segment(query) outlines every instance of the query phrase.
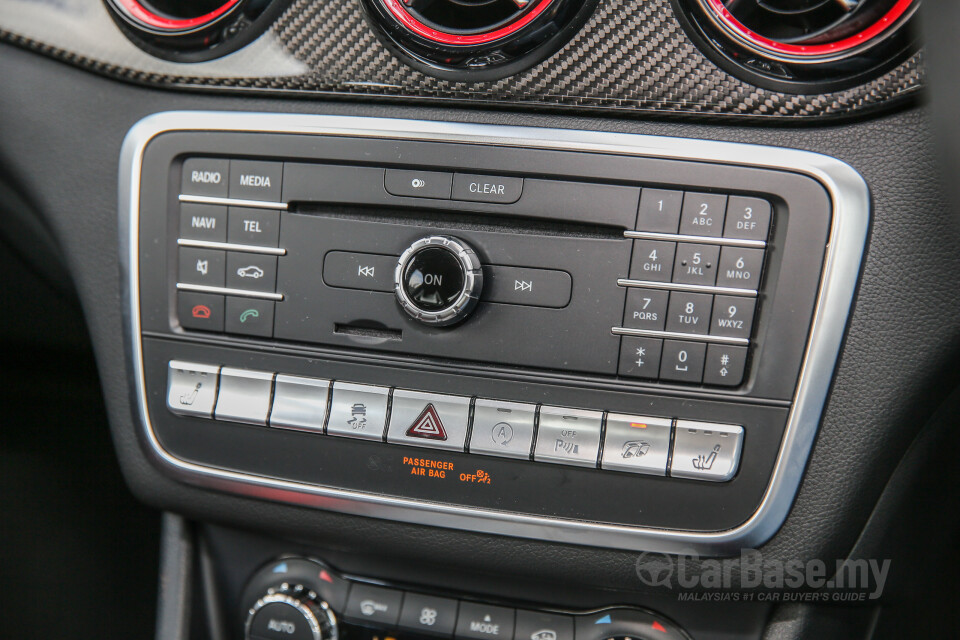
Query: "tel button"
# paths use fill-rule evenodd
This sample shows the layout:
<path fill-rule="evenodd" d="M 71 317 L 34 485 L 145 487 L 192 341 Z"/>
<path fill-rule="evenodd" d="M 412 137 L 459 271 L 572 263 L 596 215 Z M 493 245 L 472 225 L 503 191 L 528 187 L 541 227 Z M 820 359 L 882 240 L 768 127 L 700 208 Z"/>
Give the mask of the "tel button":
<path fill-rule="evenodd" d="M 458 173 L 454 175 L 453 192 L 453 199 L 457 200 L 481 202 L 500 204 L 510 204 L 518 201 L 521 197 L 523 186 L 523 178 L 488 176 Z"/>
<path fill-rule="evenodd" d="M 461 602 L 456 630 L 456 639 L 461 640 L 513 640 L 514 635 L 515 609 L 465 602 Z"/>

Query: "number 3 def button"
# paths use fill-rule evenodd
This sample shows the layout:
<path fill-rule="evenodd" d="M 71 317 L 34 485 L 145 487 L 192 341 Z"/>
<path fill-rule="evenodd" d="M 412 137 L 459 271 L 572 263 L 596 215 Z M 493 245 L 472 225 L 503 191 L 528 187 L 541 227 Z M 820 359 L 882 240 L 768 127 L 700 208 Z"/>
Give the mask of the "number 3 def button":
<path fill-rule="evenodd" d="M 260 337 L 272 337 L 274 321 L 274 301 L 240 297 L 226 297 L 225 332 Z"/>
<path fill-rule="evenodd" d="M 457 615 L 457 601 L 449 599 L 409 593 L 405 594 L 398 627 L 403 629 L 419 633 L 427 633 L 450 637 L 454 633 Z"/>

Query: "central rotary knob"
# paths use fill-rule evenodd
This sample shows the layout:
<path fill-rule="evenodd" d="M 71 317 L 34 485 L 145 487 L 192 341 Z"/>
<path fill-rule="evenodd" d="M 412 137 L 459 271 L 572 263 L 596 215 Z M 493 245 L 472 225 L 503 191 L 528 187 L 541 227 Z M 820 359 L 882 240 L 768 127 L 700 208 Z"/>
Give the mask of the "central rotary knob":
<path fill-rule="evenodd" d="M 448 236 L 430 236 L 414 242 L 400 257 L 395 274 L 395 291 L 401 307 L 412 317 L 426 324 L 437 326 L 448 326 L 463 320 L 474 308 L 481 292 L 483 283 L 481 264 L 475 252 L 464 241 Z"/>

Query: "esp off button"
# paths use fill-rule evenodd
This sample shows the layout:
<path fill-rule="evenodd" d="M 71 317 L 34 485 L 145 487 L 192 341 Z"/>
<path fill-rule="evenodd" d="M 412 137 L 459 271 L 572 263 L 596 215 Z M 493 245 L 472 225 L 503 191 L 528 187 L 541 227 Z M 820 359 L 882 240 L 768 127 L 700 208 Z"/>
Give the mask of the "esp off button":
<path fill-rule="evenodd" d="M 523 178 L 488 176 L 456 173 L 454 177 L 453 188 L 453 199 L 457 200 L 492 203 L 497 204 L 512 204 L 520 199 L 523 187 Z"/>

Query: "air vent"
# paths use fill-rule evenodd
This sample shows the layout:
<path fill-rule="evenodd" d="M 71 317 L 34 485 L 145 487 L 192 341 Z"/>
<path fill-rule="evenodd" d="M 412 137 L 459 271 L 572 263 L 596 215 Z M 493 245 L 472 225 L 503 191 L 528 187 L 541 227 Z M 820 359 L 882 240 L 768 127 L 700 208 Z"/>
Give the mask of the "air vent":
<path fill-rule="evenodd" d="M 431 74 L 447 78 L 480 80 L 504 77 L 533 65 L 555 51 L 572 37 L 594 10 L 598 0 L 364 0 L 368 15 L 386 44 L 409 64 Z"/>
<path fill-rule="evenodd" d="M 919 0 L 677 0 L 680 15 L 704 45 L 722 54 L 726 63 L 733 63 L 750 73 L 781 81 L 801 83 L 822 90 L 857 81 L 888 67 L 912 49 L 913 37 L 908 25 L 919 4 Z"/>

